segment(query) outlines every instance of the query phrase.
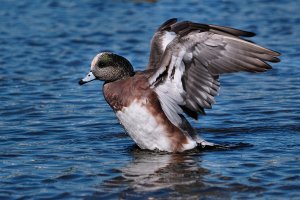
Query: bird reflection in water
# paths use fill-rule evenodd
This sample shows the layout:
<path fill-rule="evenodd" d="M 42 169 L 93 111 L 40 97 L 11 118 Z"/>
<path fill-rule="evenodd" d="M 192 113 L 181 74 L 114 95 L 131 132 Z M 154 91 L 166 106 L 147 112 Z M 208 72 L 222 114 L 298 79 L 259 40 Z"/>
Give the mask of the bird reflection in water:
<path fill-rule="evenodd" d="M 178 197 L 179 195 L 181 199 L 198 199 L 202 197 L 207 197 L 215 199 L 222 198 L 220 199 L 230 198 L 230 194 L 224 185 L 224 181 L 231 177 L 225 177 L 220 174 L 216 174 L 203 166 L 202 159 L 203 155 L 211 151 L 229 151 L 252 147 L 252 144 L 242 143 L 237 143 L 213 148 L 206 148 L 205 150 L 195 149 L 181 153 L 177 153 L 156 152 L 138 149 L 137 145 L 136 147 L 128 151 L 132 154 L 133 160 L 122 168 L 115 170 L 116 174 L 115 177 L 105 181 L 97 187 L 98 192 L 96 192 L 92 197 L 115 198 L 117 197 L 122 199 L 130 196 L 139 197 L 143 197 L 143 193 L 153 197 L 158 196 L 163 193 L 167 195 L 166 198 Z M 209 179 L 213 176 L 214 182 L 213 180 L 214 187 L 210 187 L 212 183 Z M 229 189 L 235 190 L 236 188 Z"/>
<path fill-rule="evenodd" d="M 131 182 L 129 185 L 133 189 L 137 191 L 153 191 L 165 188 L 173 188 L 180 185 L 189 185 L 197 181 L 201 180 L 202 176 L 208 173 L 208 170 L 200 167 L 198 164 L 201 163 L 201 156 L 197 155 L 194 156 L 190 154 L 182 154 L 156 153 L 135 149 L 133 153 L 134 155 L 134 160 L 129 164 L 125 167 L 121 169 L 123 177 L 127 180 Z"/>
<path fill-rule="evenodd" d="M 122 168 L 120 170 L 121 175 L 106 181 L 101 187 L 102 191 L 107 191 L 117 187 L 120 188 L 120 187 L 124 188 L 123 193 L 129 190 L 134 193 L 161 191 L 165 189 L 175 190 L 181 193 L 191 195 L 190 190 L 191 185 L 199 189 L 203 188 L 204 184 L 202 180 L 204 175 L 208 174 L 209 170 L 200 166 L 201 162 L 201 152 L 198 150 L 189 151 L 185 153 L 174 154 L 159 152 L 154 152 L 142 150 L 135 148 L 132 150 L 133 160 L 129 164 Z"/>

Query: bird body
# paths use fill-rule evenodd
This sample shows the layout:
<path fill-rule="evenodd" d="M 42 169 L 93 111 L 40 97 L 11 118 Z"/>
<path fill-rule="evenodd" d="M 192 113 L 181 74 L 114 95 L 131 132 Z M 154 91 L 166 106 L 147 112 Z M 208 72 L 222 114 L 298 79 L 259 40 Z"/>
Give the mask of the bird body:
<path fill-rule="evenodd" d="M 178 151 L 182 151 L 193 148 L 198 144 L 186 133 L 178 127 L 171 123 L 163 111 L 157 95 L 153 89 L 151 89 L 148 79 L 153 72 L 153 70 L 138 72 L 133 76 L 122 80 L 106 83 L 104 84 L 103 89 L 104 96 L 106 100 L 115 112 L 120 122 L 124 127 L 126 131 L 140 148 L 145 149 L 154 150 L 156 149 L 169 152 Z"/>
<path fill-rule="evenodd" d="M 205 109 L 209 109 L 215 102 L 215 97 L 218 93 L 220 84 L 219 79 L 220 74 L 244 71 L 254 73 L 268 71 L 272 67 L 265 62 L 280 62 L 277 58 L 280 54 L 243 39 L 242 36 L 249 37 L 254 35 L 253 33 L 220 26 L 195 23 L 187 21 L 178 23 L 176 19 L 170 19 L 161 25 L 152 38 L 150 56 L 148 66 L 145 71 L 135 72 L 130 62 L 123 57 L 110 52 L 103 52 L 96 55 L 91 64 L 91 72 L 78 83 L 83 84 L 96 79 L 104 81 L 103 90 L 104 97 L 113 110 L 126 131 L 138 146 L 143 149 L 179 152 L 195 148 L 197 146 L 214 145 L 200 138 L 182 113 L 197 120 L 199 114 L 205 114 Z"/>

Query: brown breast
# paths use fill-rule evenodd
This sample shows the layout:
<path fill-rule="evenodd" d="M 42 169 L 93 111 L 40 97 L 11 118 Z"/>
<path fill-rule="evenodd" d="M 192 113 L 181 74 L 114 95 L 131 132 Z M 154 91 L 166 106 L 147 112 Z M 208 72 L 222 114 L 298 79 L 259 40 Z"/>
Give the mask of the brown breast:
<path fill-rule="evenodd" d="M 149 111 L 157 120 L 157 121 L 165 126 L 166 134 L 172 142 L 172 147 L 173 151 L 182 151 L 183 145 L 188 142 L 186 137 L 179 128 L 172 124 L 166 116 L 163 111 L 157 95 L 150 87 L 148 82 L 148 78 L 152 72 L 144 73 L 138 72 L 133 76 L 126 79 L 108 83 L 105 83 L 103 87 L 103 91 L 105 99 L 115 112 L 122 110 L 123 107 L 127 107 L 134 101 L 143 101 L 145 105 Z"/>
<path fill-rule="evenodd" d="M 150 87 L 147 79 L 149 75 L 148 73 L 144 73 L 138 72 L 133 76 L 125 79 L 112 82 L 108 83 L 105 83 L 103 87 L 103 93 L 105 98 L 108 103 L 113 109 L 115 111 L 121 110 L 124 107 L 128 107 L 133 100 L 146 99 L 149 97 L 150 93 L 154 92 Z"/>

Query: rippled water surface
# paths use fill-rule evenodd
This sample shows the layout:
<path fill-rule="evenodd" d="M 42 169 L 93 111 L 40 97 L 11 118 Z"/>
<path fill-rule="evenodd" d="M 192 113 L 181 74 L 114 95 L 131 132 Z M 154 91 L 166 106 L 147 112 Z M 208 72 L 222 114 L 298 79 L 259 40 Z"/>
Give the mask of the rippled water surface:
<path fill-rule="evenodd" d="M 56 0 L 34 1 L 19 1 L 3 0 L 0 4 L 0 164 L 0 199 L 96 199 L 238 199 L 300 199 L 300 55 L 300 1 L 199 1 L 191 0 L 174 2 L 170 1 L 60 1 Z M 165 20 L 172 17 L 200 22 L 231 26 L 256 32 L 254 41 L 282 53 L 282 62 L 273 66 L 273 70 L 260 74 L 249 74 L 245 73 L 223 76 L 221 80 L 222 88 L 213 109 L 193 124 L 204 138 L 213 142 L 230 145 L 229 149 L 208 149 L 204 151 L 196 150 L 179 154 L 172 154 L 144 151 L 137 148 L 121 127 L 101 94 L 102 90 L 102 82 L 94 82 L 81 87 L 76 82 L 88 72 L 90 61 L 97 52 L 104 50 L 110 50 L 128 58 L 136 69 L 143 70 L 147 62 L 149 51 L 149 42 L 155 29 Z"/>

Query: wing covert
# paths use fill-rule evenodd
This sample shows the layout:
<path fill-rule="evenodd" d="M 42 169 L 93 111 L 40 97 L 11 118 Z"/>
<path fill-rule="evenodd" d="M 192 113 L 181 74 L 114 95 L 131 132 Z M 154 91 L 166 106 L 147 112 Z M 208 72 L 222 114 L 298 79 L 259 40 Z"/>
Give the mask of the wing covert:
<path fill-rule="evenodd" d="M 215 97 L 218 93 L 220 85 L 219 80 L 219 75 L 226 73 L 230 73 L 243 71 L 255 73 L 268 71 L 272 67 L 266 62 L 277 62 L 281 61 L 277 58 L 280 54 L 276 52 L 260 46 L 244 39 L 240 36 L 254 36 L 253 33 L 232 28 L 213 25 L 201 24 L 186 21 L 182 22 L 178 22 L 173 18 L 162 25 L 158 30 L 152 40 L 151 54 L 148 68 L 155 69 L 154 74 L 150 77 L 149 82 L 158 95 L 164 111 L 172 123 L 176 125 L 181 123 L 180 113 L 185 112 L 193 118 L 197 118 L 198 113 L 204 113 L 204 108 L 211 108 L 215 101 Z M 159 56 L 154 57 L 155 51 L 154 44 L 157 45 L 165 40 L 166 44 L 160 46 L 160 52 Z M 166 40 L 166 34 L 172 35 L 171 39 Z"/>

